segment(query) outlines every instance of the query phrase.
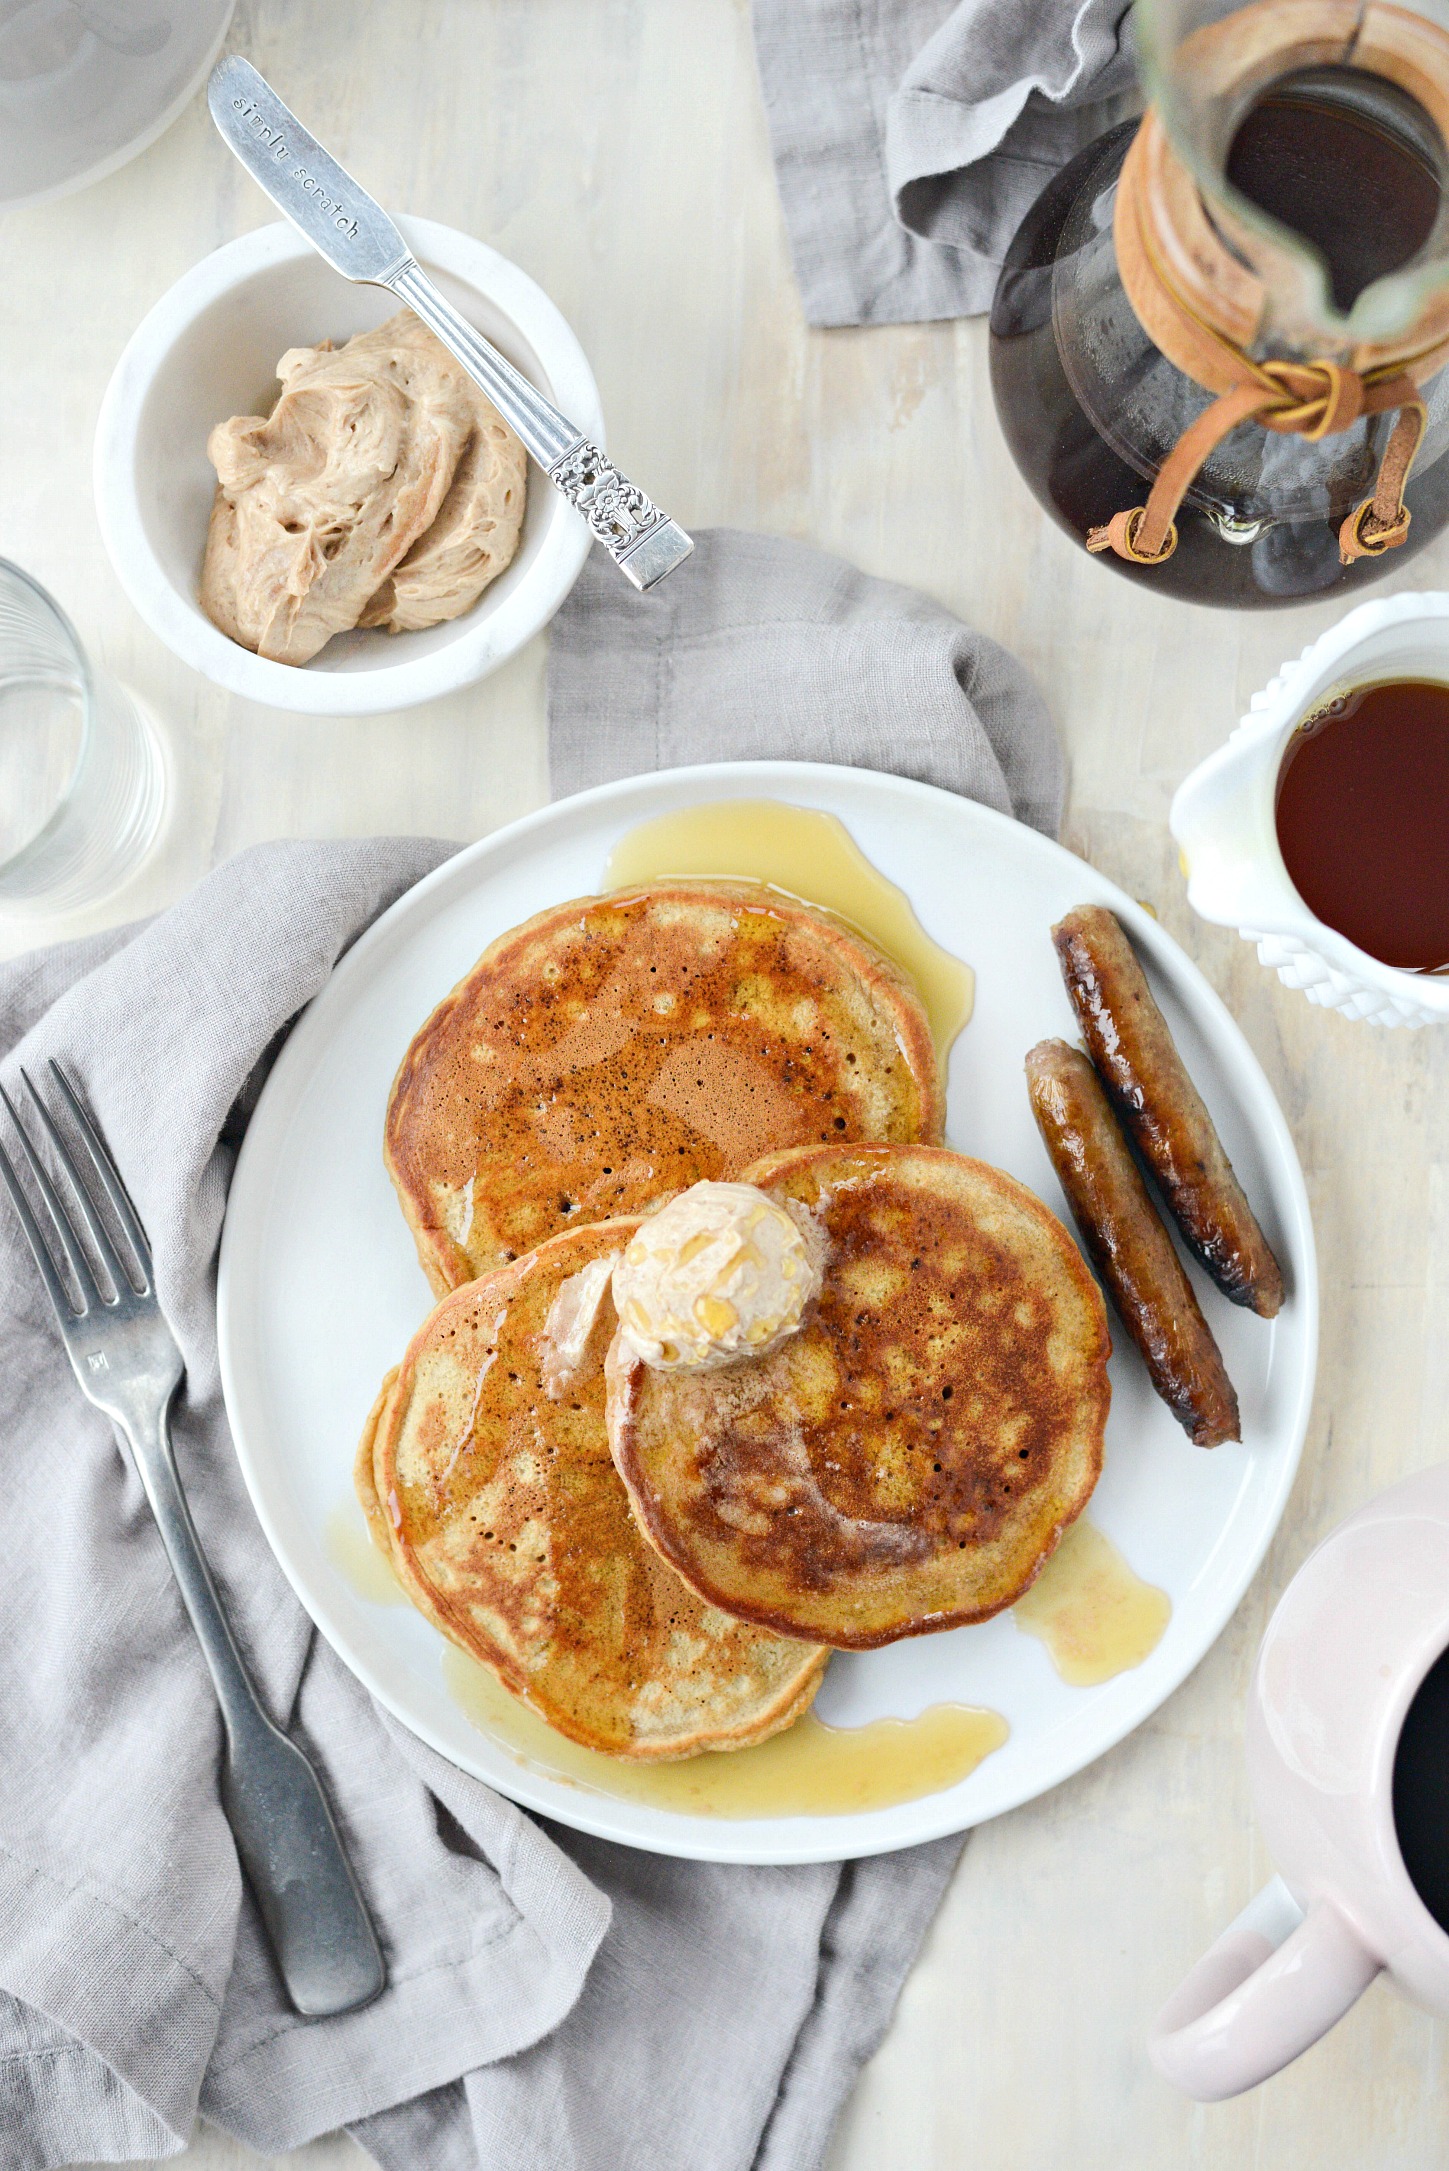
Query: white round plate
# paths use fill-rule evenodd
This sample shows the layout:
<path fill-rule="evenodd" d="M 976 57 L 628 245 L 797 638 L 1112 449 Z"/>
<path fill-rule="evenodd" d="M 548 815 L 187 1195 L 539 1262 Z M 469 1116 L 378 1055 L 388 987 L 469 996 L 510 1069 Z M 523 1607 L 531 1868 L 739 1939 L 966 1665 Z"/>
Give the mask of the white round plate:
<path fill-rule="evenodd" d="M 1261 1069 L 1221 1001 L 1155 920 L 1096 871 L 1034 831 L 950 793 L 887 775 L 809 764 L 748 762 L 670 771 L 607 786 L 545 809 L 463 851 L 401 898 L 347 954 L 287 1040 L 251 1121 L 233 1182 L 222 1247 L 219 1304 L 222 1375 L 238 1456 L 261 1523 L 300 1599 L 343 1660 L 382 1703 L 435 1750 L 519 1802 L 578 1829 L 671 1855 L 783 1864 L 885 1851 L 967 1827 L 1039 1795 L 1101 1755 L 1156 1709 L 1208 1650 L 1236 1607 L 1282 1515 L 1306 1431 L 1317 1349 L 1317 1276 L 1307 1198 L 1289 1133 Z M 390 1081 L 413 1033 L 493 938 L 548 905 L 599 889 L 613 843 L 642 820 L 707 800 L 766 798 L 826 809 L 841 819 L 872 863 L 905 890 L 929 933 L 977 970 L 977 1007 L 950 1060 L 948 1140 L 1012 1172 L 1065 1212 L 1026 1100 L 1022 1058 L 1038 1037 L 1075 1032 L 1048 929 L 1071 906 L 1094 900 L 1112 907 L 1128 928 L 1191 1071 L 1286 1272 L 1288 1301 L 1270 1324 L 1205 1291 L 1203 1300 L 1240 1395 L 1245 1442 L 1205 1452 L 1192 1446 L 1150 1389 L 1138 1356 L 1119 1331 L 1104 1473 L 1089 1510 L 1138 1574 L 1168 1591 L 1174 1611 L 1163 1639 L 1142 1666 L 1089 1690 L 1063 1684 L 1043 1644 L 1004 1615 L 987 1623 L 832 1659 L 816 1708 L 827 1722 L 850 1726 L 952 1700 L 1004 1713 L 1011 1737 L 958 1786 L 895 1806 L 849 1815 L 723 1820 L 612 1797 L 531 1768 L 469 1720 L 444 1683 L 444 1640 L 412 1607 L 369 1603 L 329 1555 L 327 1526 L 350 1496 L 354 1447 L 378 1385 L 429 1308 L 430 1298 L 380 1157 Z"/>

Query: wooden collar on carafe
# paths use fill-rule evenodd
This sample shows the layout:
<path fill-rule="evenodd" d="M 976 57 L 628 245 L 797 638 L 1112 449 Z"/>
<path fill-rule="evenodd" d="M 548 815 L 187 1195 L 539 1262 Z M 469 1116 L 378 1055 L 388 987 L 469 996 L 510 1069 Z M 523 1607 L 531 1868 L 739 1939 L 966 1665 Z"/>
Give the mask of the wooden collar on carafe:
<path fill-rule="evenodd" d="M 1428 419 L 1417 388 L 1449 359 L 1449 296 L 1436 296 L 1400 341 L 1355 345 L 1342 360 L 1257 360 L 1252 354 L 1266 315 L 1267 282 L 1249 260 L 1270 258 L 1273 247 L 1219 204 L 1210 218 L 1189 170 L 1173 150 L 1155 110 L 1148 108 L 1120 174 L 1114 219 L 1114 247 L 1123 288 L 1147 336 L 1170 362 L 1217 397 L 1180 436 L 1157 475 L 1145 506 L 1127 509 L 1088 534 L 1087 548 L 1143 564 L 1162 563 L 1177 547 L 1176 515 L 1202 464 L 1233 429 L 1252 419 L 1266 429 L 1316 440 L 1349 429 L 1360 417 L 1398 410 L 1372 494 L 1355 508 L 1338 530 L 1341 561 L 1382 554 L 1403 542 L 1411 519 L 1402 495 Z M 1245 104 L 1292 70 L 1331 63 L 1352 50 L 1354 67 L 1386 77 L 1417 98 L 1449 142 L 1449 39 L 1438 27 L 1400 7 L 1347 0 L 1262 0 L 1195 34 L 1183 47 L 1211 93 L 1246 95 Z"/>

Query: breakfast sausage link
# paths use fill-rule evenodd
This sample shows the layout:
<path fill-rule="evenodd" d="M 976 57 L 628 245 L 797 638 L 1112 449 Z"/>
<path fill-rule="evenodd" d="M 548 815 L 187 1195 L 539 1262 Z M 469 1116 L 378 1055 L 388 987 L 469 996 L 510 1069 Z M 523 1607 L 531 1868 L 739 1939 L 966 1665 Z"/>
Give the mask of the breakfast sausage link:
<path fill-rule="evenodd" d="M 1203 1102 L 1187 1072 L 1130 943 L 1112 912 L 1088 905 L 1069 913 L 1052 931 L 1063 974 L 1090 1055 L 1123 1122 L 1153 1176 L 1188 1245 L 1230 1300 L 1269 1318 L 1278 1313 L 1284 1293 L 1281 1269 L 1254 1215 Z"/>
<path fill-rule="evenodd" d="M 1028 1088 L 1037 1124 L 1085 1245 L 1147 1367 L 1154 1388 L 1196 1444 L 1206 1447 L 1241 1438 L 1238 1402 L 1218 1348 L 1166 1228 L 1153 1203 L 1094 1068 L 1081 1053 L 1058 1039 L 1034 1046 L 1025 1060 Z"/>

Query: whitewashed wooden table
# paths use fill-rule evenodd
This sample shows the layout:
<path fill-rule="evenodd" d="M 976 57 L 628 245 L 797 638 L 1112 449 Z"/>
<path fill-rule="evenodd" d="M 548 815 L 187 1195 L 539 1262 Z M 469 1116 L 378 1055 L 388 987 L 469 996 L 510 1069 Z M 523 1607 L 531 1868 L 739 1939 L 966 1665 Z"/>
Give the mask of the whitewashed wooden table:
<path fill-rule="evenodd" d="M 1174 783 L 1229 731 L 1253 691 L 1336 613 L 1320 608 L 1233 618 L 1160 600 L 1095 565 L 1045 521 L 1017 479 L 994 420 L 981 322 L 814 334 L 802 324 L 774 190 L 744 0 L 256 0 L 240 9 L 234 38 L 385 201 L 480 234 L 538 278 L 575 325 L 596 369 L 614 454 L 687 525 L 727 522 L 797 535 L 933 594 L 1022 655 L 1044 688 L 1072 762 L 1066 840 L 1156 908 L 1230 1002 L 1279 1092 L 1308 1175 L 1323 1267 L 1323 1360 L 1316 1409 L 1299 1484 L 1266 1566 L 1220 1644 L 1155 1720 L 1071 1784 L 976 1833 L 884 2047 L 866 2073 L 834 2144 L 830 2171 L 1309 2171 L 1427 2171 L 1449 2163 L 1449 2032 L 1376 1987 L 1333 2035 L 1286 2074 L 1234 2105 L 1190 2107 L 1151 2072 L 1141 2050 L 1146 2022 L 1184 1969 L 1267 1873 L 1247 1802 L 1238 1731 L 1251 1658 L 1271 1605 L 1310 1546 L 1375 1488 L 1442 1456 L 1449 1371 L 1449 1039 L 1356 1027 L 1279 988 L 1237 938 L 1191 921 L 1164 821 Z M 481 688 L 403 715 L 352 721 L 293 718 L 227 699 L 174 662 L 129 610 L 102 550 L 91 503 L 89 445 L 114 356 L 152 300 L 201 255 L 270 214 L 216 137 L 199 98 L 156 147 L 89 193 L 4 220 L 0 366 L 0 548 L 53 588 L 99 659 L 142 692 L 166 725 L 179 784 L 165 848 L 106 920 L 158 907 L 239 848 L 266 837 L 406 830 L 472 839 L 546 798 L 542 640 Z M 197 2171 L 255 2171 L 255 2156 L 206 2131 L 178 2161 Z M 338 2137 L 280 2159 L 293 2171 L 361 2171 L 362 2153 Z M 1385 585 L 1449 586 L 1449 537 Z M 73 921 L 0 934 L 7 951 L 93 924 Z"/>

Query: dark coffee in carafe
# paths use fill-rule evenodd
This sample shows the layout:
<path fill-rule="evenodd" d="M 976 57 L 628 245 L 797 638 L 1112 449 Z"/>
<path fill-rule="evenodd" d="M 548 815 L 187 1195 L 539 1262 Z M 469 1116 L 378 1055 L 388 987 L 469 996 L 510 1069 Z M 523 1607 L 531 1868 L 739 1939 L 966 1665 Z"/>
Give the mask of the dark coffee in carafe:
<path fill-rule="evenodd" d="M 1160 593 L 1229 606 L 1274 606 L 1359 587 L 1406 560 L 1449 521 L 1449 32 L 1434 6 L 1341 0 L 1146 0 L 1133 14 L 1151 102 L 1143 118 L 1100 137 L 1049 183 L 1009 248 L 991 313 L 991 371 L 1007 444 L 1038 498 L 1091 555 Z"/>

